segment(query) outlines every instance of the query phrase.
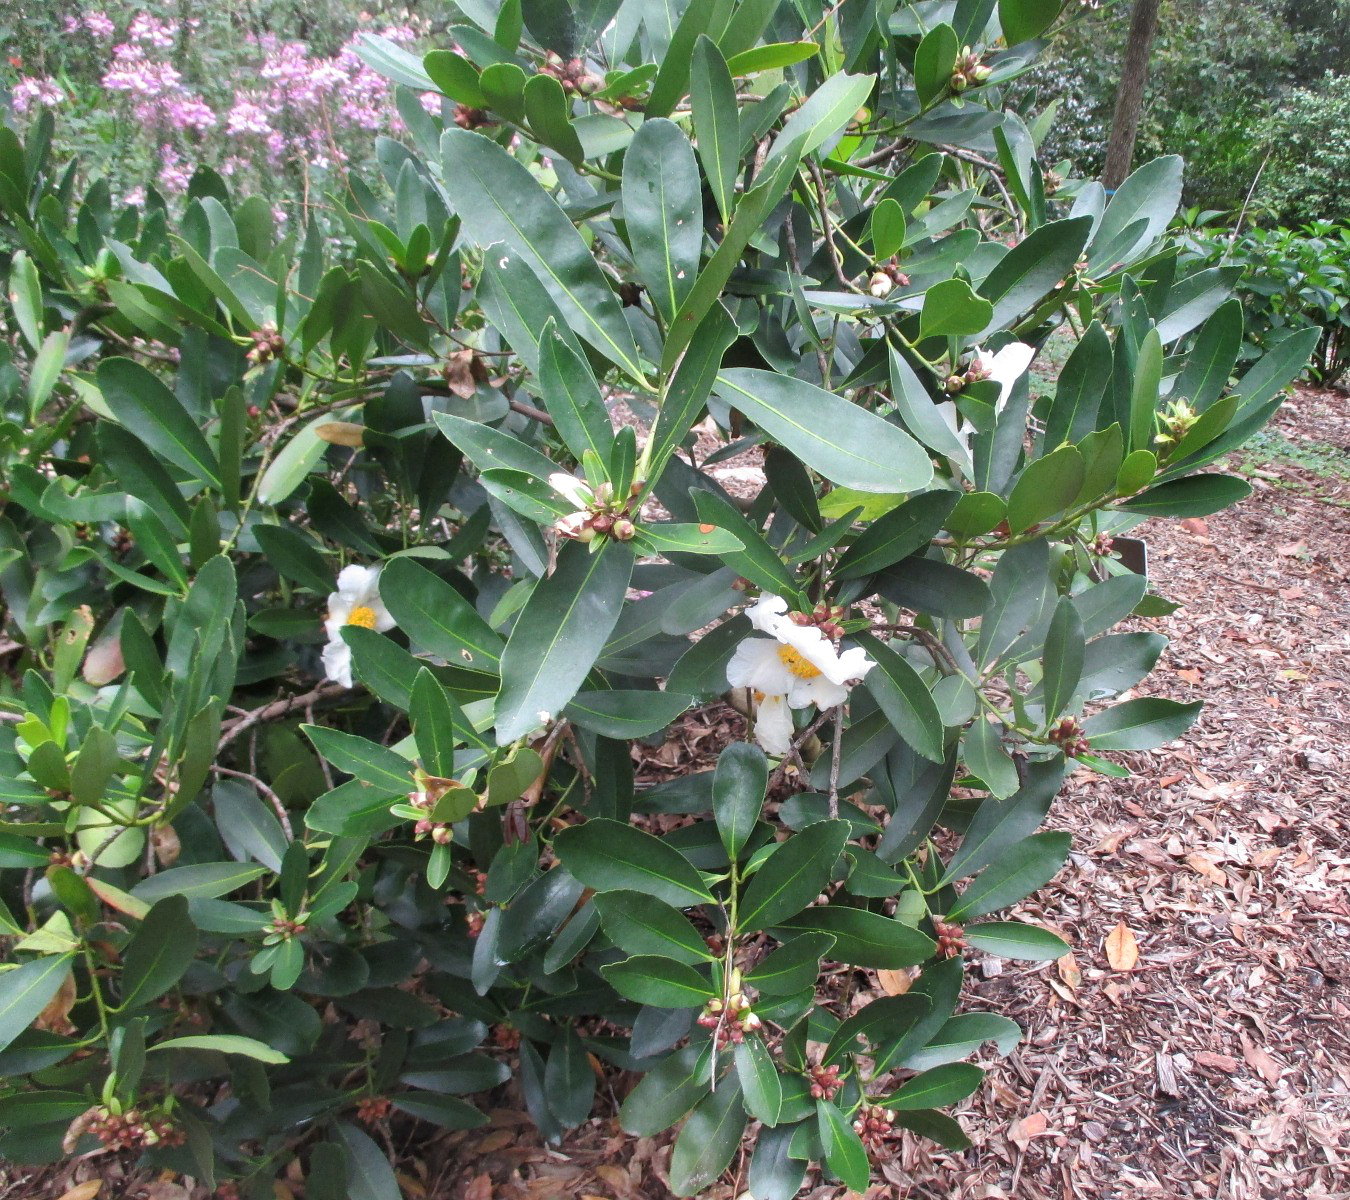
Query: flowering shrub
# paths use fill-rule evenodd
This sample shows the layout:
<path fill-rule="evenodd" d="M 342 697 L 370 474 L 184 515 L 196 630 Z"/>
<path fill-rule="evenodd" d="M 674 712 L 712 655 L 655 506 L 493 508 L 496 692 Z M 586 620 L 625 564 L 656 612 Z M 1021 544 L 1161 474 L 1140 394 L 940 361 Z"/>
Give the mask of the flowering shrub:
<path fill-rule="evenodd" d="M 282 201 L 298 193 L 311 174 L 317 182 L 370 159 L 376 134 L 402 130 L 387 80 L 368 67 L 356 53 L 362 33 L 352 34 L 335 54 L 313 53 L 306 43 L 268 31 L 249 32 L 222 76 L 210 73 L 219 63 L 190 52 L 196 40 L 219 41 L 221 31 L 202 31 L 203 18 L 169 19 L 136 10 L 114 17 L 97 8 L 63 18 L 63 33 L 79 60 L 58 76 L 25 74 L 21 61 L 10 88 L 13 111 L 26 119 L 47 108 L 68 118 L 81 109 L 87 128 L 83 141 L 115 142 L 120 154 L 103 165 L 132 201 L 143 204 L 147 181 L 172 198 L 186 192 L 195 162 L 203 160 L 245 187 Z M 375 25 L 384 37 L 408 44 L 419 35 L 413 24 Z M 79 80 L 76 69 L 87 74 L 91 62 L 103 63 L 92 86 Z"/>
<path fill-rule="evenodd" d="M 398 1196 L 381 1138 L 418 1120 L 463 1130 L 488 1119 L 467 1097 L 509 1085 L 550 1140 L 590 1118 L 600 1070 L 630 1077 L 618 1119 L 635 1138 L 679 1125 L 668 1176 L 677 1195 L 704 1192 L 753 1135 L 747 1186 L 758 1200 L 794 1196 L 811 1170 L 862 1191 L 902 1130 L 965 1147 L 952 1107 L 981 1084 L 971 1054 L 1016 1043 L 1012 1021 L 960 1006 L 966 951 L 1044 962 L 1066 952 L 1060 937 L 1007 912 L 1060 870 L 1071 835 L 1038 830 L 1070 769 L 1126 773 L 1113 754 L 1166 744 L 1189 728 L 1199 706 L 1125 694 L 1151 670 L 1166 639 L 1113 626 L 1170 611 L 1114 554 L 1113 539 L 1147 516 L 1208 514 L 1246 494 L 1242 481 L 1203 469 L 1266 422 L 1312 346 L 1297 334 L 1238 375 L 1230 273 L 1180 274 L 1166 231 L 1181 194 L 1177 159 L 1146 164 L 1109 201 L 1094 183 L 1048 198 L 1024 117 L 1001 106 L 1058 10 L 1037 0 L 898 6 L 881 25 L 851 7 L 692 2 L 672 29 L 643 4 L 510 6 L 420 60 L 392 40 L 366 42 L 363 61 L 392 81 L 409 142 L 380 141 L 380 173 L 334 201 L 344 243 L 307 228 L 278 238 L 268 202 L 196 175 L 181 220 L 119 204 L 50 161 L 51 118 L 0 138 L 10 323 L 0 375 L 0 580 L 14 656 L 4 687 L 0 918 L 11 954 L 0 976 L 0 1153 L 17 1162 L 117 1150 L 243 1196 L 270 1196 L 279 1171 L 314 1195 Z M 635 769 L 633 746 L 710 712 L 735 734 L 713 759 L 662 775 Z M 1056 385 L 1032 388 L 1030 365 L 1056 329 L 1076 340 Z M 763 463 L 751 496 L 728 491 L 718 462 L 742 452 Z M 442 92 L 444 119 L 418 102 Z"/>

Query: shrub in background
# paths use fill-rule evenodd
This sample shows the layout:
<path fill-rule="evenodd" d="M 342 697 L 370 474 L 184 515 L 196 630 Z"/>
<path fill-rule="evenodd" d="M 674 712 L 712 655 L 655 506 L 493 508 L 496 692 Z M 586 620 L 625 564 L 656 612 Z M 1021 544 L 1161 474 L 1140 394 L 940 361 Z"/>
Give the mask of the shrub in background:
<path fill-rule="evenodd" d="M 245 191 L 303 205 L 311 187 L 320 190 L 353 166 L 369 166 L 376 135 L 402 130 L 387 81 L 362 62 L 356 49 L 362 28 L 407 44 L 428 31 L 430 23 L 402 12 L 387 19 L 328 5 L 317 19 L 299 19 L 295 10 L 223 6 L 188 8 L 113 3 L 102 9 L 71 5 L 68 12 L 48 11 L 35 27 L 13 31 L 8 83 L 11 107 L 23 119 L 44 108 L 60 115 L 61 150 L 79 155 L 108 180 L 117 197 L 144 204 L 148 185 L 172 199 L 183 195 L 197 161 L 206 161 Z"/>
<path fill-rule="evenodd" d="M 1112 555 L 1112 538 L 1149 515 L 1207 515 L 1246 494 L 1242 481 L 1204 468 L 1262 427 L 1316 339 L 1296 334 L 1233 378 L 1243 330 L 1230 267 L 1185 273 L 1165 235 L 1181 195 L 1179 160 L 1146 164 L 1109 200 L 1095 183 L 1047 197 L 1028 114 L 1005 106 L 1060 7 L 1034 0 L 867 6 L 694 2 L 671 24 L 646 3 L 496 5 L 474 0 L 447 47 L 419 59 L 390 41 L 367 40 L 364 61 L 393 82 L 409 143 L 379 142 L 379 177 L 328 199 L 345 239 L 325 239 L 316 220 L 281 237 L 265 198 L 239 199 L 206 170 L 190 183 L 182 216 L 121 206 L 50 159 L 51 120 L 0 138 L 10 329 L 0 373 L 0 585 L 13 644 L 4 700 L 0 912 L 10 960 L 0 975 L 0 1154 L 22 1163 L 107 1147 L 258 1197 L 283 1169 L 303 1173 L 309 1195 L 397 1196 L 386 1147 L 417 1120 L 463 1129 L 487 1120 L 466 1097 L 511 1082 L 548 1138 L 588 1119 L 599 1065 L 640 1076 L 619 1117 L 634 1137 L 682 1123 L 669 1167 L 677 1194 L 704 1191 L 756 1129 L 748 1186 L 759 1200 L 795 1195 L 810 1164 L 860 1191 L 900 1128 L 964 1147 L 948 1108 L 980 1085 L 970 1054 L 1016 1041 L 1014 1024 L 960 1005 L 964 948 L 1036 961 L 1064 954 L 1061 938 L 1005 914 L 1060 869 L 1071 835 L 1038 829 L 1071 768 L 1125 774 L 1109 754 L 1164 745 L 1191 725 L 1199 706 L 1122 694 L 1146 677 L 1166 639 L 1113 626 L 1170 609 Z M 731 701 L 748 720 L 711 769 L 636 782 L 631 751 L 690 710 Z M 767 487 L 743 500 L 718 484 L 718 459 L 762 449 Z M 1076 342 L 1056 385 L 1031 387 L 1028 364 L 1057 329 Z"/>
<path fill-rule="evenodd" d="M 1312 377 L 1328 386 L 1339 382 L 1350 367 L 1350 227 L 1330 222 L 1314 222 L 1298 228 L 1253 229 L 1240 234 L 1194 221 L 1182 236 L 1184 260 L 1196 265 L 1231 267 L 1241 272 L 1236 286 L 1245 316 L 1244 359 L 1254 359 L 1292 335 L 1316 329 L 1318 338 L 1309 368 Z"/>
<path fill-rule="evenodd" d="M 1261 177 L 1257 193 L 1258 204 L 1280 221 L 1296 225 L 1312 218 L 1343 223 L 1350 221 L 1350 200 L 1344 182 L 1350 172 L 1350 75 L 1328 73 L 1317 86 L 1296 89 L 1287 95 L 1271 116 L 1264 132 L 1271 153 Z"/>

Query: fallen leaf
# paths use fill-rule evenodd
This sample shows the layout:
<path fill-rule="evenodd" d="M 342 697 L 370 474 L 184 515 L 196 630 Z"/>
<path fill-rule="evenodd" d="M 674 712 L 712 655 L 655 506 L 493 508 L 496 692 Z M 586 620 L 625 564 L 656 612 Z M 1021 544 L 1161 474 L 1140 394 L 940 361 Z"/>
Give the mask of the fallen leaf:
<path fill-rule="evenodd" d="M 1206 857 L 1199 854 L 1189 854 L 1185 861 L 1195 872 L 1221 887 L 1227 886 L 1228 882 L 1227 874 Z"/>
<path fill-rule="evenodd" d="M 80 1184 L 64 1193 L 58 1200 L 92 1200 L 99 1195 L 103 1183 L 103 1179 L 93 1179 Z"/>
<path fill-rule="evenodd" d="M 905 971 L 884 969 L 880 969 L 876 971 L 878 984 L 887 995 L 892 996 L 902 995 L 908 991 L 912 982 L 910 975 Z"/>
<path fill-rule="evenodd" d="M 1195 517 L 1181 519 L 1180 526 L 1191 534 L 1198 536 L 1207 536 L 1209 531 L 1207 523 L 1203 518 Z"/>
<path fill-rule="evenodd" d="M 468 1185 L 464 1193 L 464 1200 L 492 1200 L 493 1187 L 490 1175 L 483 1173 L 476 1176 Z"/>
<path fill-rule="evenodd" d="M 1057 960 L 1057 968 L 1059 976 L 1063 983 L 1071 989 L 1075 989 L 1082 984 L 1082 975 L 1073 952 L 1069 952 Z"/>
<path fill-rule="evenodd" d="M 1167 788 L 1173 786 L 1185 779 L 1185 774 L 1170 774 L 1160 779 L 1159 784 L 1160 788 Z"/>
<path fill-rule="evenodd" d="M 1179 669 L 1176 672 L 1178 677 L 1191 684 L 1197 686 L 1202 682 L 1203 677 L 1202 673 L 1199 669 L 1191 668 Z"/>
<path fill-rule="evenodd" d="M 1113 970 L 1124 972 L 1132 970 L 1138 962 L 1139 955 L 1136 936 L 1122 920 L 1108 935 L 1105 944 L 1106 953 L 1109 964 Z"/>
<path fill-rule="evenodd" d="M 1048 1125 L 1048 1120 L 1044 1113 L 1039 1111 L 1030 1114 L 1014 1122 L 1009 1131 L 1009 1137 L 1019 1148 L 1025 1151 L 1030 1141 L 1046 1132 Z"/>
<path fill-rule="evenodd" d="M 1240 1031 L 1244 1059 L 1249 1066 L 1256 1070 L 1268 1085 L 1273 1087 L 1279 1080 L 1282 1073 L 1282 1067 L 1268 1052 L 1251 1041 L 1245 1031 Z"/>

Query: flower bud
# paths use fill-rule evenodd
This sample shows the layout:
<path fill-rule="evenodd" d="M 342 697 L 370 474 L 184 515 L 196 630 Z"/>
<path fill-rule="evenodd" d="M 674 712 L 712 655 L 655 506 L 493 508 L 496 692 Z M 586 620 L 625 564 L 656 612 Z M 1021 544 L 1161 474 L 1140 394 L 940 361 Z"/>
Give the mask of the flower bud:
<path fill-rule="evenodd" d="M 894 284 L 890 276 L 881 270 L 872 275 L 869 281 L 868 290 L 873 297 L 878 299 L 885 298 L 893 289 Z"/>
<path fill-rule="evenodd" d="M 624 542 L 632 540 L 636 533 L 636 527 L 633 522 L 625 518 L 620 518 L 612 523 L 612 535 L 616 540 Z"/>
<path fill-rule="evenodd" d="M 959 375 L 953 374 L 948 376 L 944 383 L 944 390 L 949 394 L 956 394 L 963 390 L 966 385 L 965 379 Z"/>

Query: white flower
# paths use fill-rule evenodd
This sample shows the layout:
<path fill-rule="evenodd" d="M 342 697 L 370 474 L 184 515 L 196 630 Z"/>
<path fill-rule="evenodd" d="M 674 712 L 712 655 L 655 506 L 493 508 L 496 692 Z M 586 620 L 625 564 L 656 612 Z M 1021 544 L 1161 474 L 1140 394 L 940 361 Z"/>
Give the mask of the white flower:
<path fill-rule="evenodd" d="M 779 758 L 788 753 L 794 731 L 794 726 L 786 695 L 773 695 L 759 700 L 754 717 L 754 738 L 765 752 Z"/>
<path fill-rule="evenodd" d="M 1001 413 L 1016 383 L 1028 369 L 1035 354 L 1035 348 L 1020 342 L 1014 342 L 1005 346 L 990 357 L 985 357 L 983 350 L 976 349 L 976 357 L 981 371 L 985 373 L 985 377 L 993 380 L 1000 385 L 1000 394 L 995 405 L 995 411 Z"/>
<path fill-rule="evenodd" d="M 349 565 L 339 573 L 336 591 L 330 594 L 325 628 L 329 639 L 322 653 L 326 678 L 348 688 L 352 687 L 351 651 L 340 634 L 345 626 L 352 625 L 384 632 L 394 627 L 395 622 L 381 600 L 378 589 L 380 568 Z"/>
<path fill-rule="evenodd" d="M 797 625 L 787 615 L 787 602 L 781 597 L 765 593 L 746 613 L 755 629 L 770 634 L 770 638 L 748 637 L 738 646 L 727 667 L 729 686 L 748 688 L 767 697 L 784 697 L 791 708 L 815 706 L 830 709 L 846 700 L 851 685 L 864 677 L 874 664 L 860 647 L 840 652 L 816 625 Z"/>
<path fill-rule="evenodd" d="M 560 495 L 579 510 L 585 510 L 596 503 L 596 496 L 592 488 L 585 482 L 569 474 L 562 472 L 555 472 L 549 476 L 548 481 L 551 487 Z"/>
<path fill-rule="evenodd" d="M 1027 370 L 1035 354 L 1034 348 L 1023 343 L 1013 342 L 987 358 L 980 348 L 975 351 L 975 367 L 977 372 L 999 384 L 1000 393 L 995 403 L 995 415 L 1002 413 L 1016 383 Z M 968 421 L 962 424 L 956 403 L 948 399 L 935 406 L 937 413 L 952 432 L 965 451 L 965 460 L 961 465 L 967 475 L 973 473 L 971 446 L 975 430 Z"/>

